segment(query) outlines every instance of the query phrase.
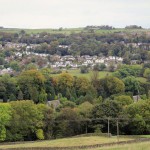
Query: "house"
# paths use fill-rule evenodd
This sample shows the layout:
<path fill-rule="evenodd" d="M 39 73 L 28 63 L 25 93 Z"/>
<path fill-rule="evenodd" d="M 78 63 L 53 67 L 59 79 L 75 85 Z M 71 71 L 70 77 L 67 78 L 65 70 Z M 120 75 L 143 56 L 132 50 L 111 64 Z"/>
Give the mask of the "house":
<path fill-rule="evenodd" d="M 70 46 L 64 45 L 60 45 L 57 47 L 62 48 L 68 48 Z"/>
<path fill-rule="evenodd" d="M 58 100 L 51 100 L 53 101 L 48 101 L 47 104 L 47 106 L 52 107 L 55 109 L 59 107 L 60 105 L 60 101 Z"/>
<path fill-rule="evenodd" d="M 96 59 L 95 62 L 96 64 L 100 63 L 104 63 L 104 59 Z"/>
<path fill-rule="evenodd" d="M 2 49 L 3 48 L 1 44 L 0 45 L 0 49 Z"/>
<path fill-rule="evenodd" d="M 133 96 L 133 98 L 134 102 L 138 102 L 141 98 L 140 95 L 137 95 Z"/>
<path fill-rule="evenodd" d="M 8 74 L 12 74 L 14 71 L 10 68 L 6 68 L 8 69 L 4 69 L 0 70 L 0 75 Z"/>
<path fill-rule="evenodd" d="M 132 64 L 137 64 L 139 60 L 131 60 L 131 64 L 134 65 Z"/>

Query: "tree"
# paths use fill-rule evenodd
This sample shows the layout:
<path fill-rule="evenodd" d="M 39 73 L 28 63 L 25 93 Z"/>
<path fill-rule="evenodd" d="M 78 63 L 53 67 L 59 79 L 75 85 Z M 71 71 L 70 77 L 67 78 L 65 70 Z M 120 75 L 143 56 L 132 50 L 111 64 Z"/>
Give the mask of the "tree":
<path fill-rule="evenodd" d="M 149 120 L 145 119 L 148 118 L 149 118 L 150 114 L 150 101 L 148 100 L 141 100 L 136 103 L 134 103 L 130 105 L 125 109 L 124 113 L 128 114 L 128 116 L 133 120 L 128 124 L 127 129 L 130 129 L 127 132 L 127 134 L 148 134 L 150 133 Z"/>
<path fill-rule="evenodd" d="M 86 95 L 88 88 L 89 90 L 90 83 L 87 78 L 83 77 L 79 77 L 75 78 L 75 83 L 74 84 L 75 90 L 76 92 L 78 97 L 82 95 Z"/>
<path fill-rule="evenodd" d="M 12 61 L 10 64 L 10 66 L 13 70 L 18 71 L 20 71 L 20 67 L 17 61 Z"/>
<path fill-rule="evenodd" d="M 0 65 L 4 65 L 5 61 L 3 57 L 0 57 Z"/>
<path fill-rule="evenodd" d="M 9 98 L 10 101 L 15 101 L 16 100 L 16 96 L 13 94 L 11 94 Z"/>
<path fill-rule="evenodd" d="M 12 97 L 12 93 L 16 98 L 17 90 L 17 83 L 16 78 L 10 77 L 10 75 L 2 75 L 4 76 L 0 77 L 1 90 L 1 94 L 0 94 L 2 99 L 5 101 L 7 101 L 7 100 L 11 95 Z"/>
<path fill-rule="evenodd" d="M 47 100 L 47 94 L 43 88 L 40 93 L 38 99 L 39 97 L 39 102 L 41 103 L 45 103 Z"/>
<path fill-rule="evenodd" d="M 123 106 L 125 106 L 133 103 L 133 101 L 131 97 L 127 95 L 119 95 L 121 96 L 116 96 L 114 99 Z"/>
<path fill-rule="evenodd" d="M 93 70 L 91 76 L 91 82 L 94 88 L 97 88 L 98 86 L 99 76 L 99 72 L 97 70 Z"/>
<path fill-rule="evenodd" d="M 37 65 L 36 65 L 32 63 L 31 63 L 27 65 L 26 68 L 28 70 L 36 70 L 37 69 Z"/>
<path fill-rule="evenodd" d="M 9 122 L 10 121 L 12 112 L 11 113 L 11 108 L 10 104 L 4 104 L 0 103 L 0 141 L 4 141 L 6 138 L 6 126 L 8 126 Z"/>
<path fill-rule="evenodd" d="M 77 110 L 82 117 L 82 118 L 87 119 L 85 118 L 90 118 L 91 117 L 91 113 L 94 106 L 90 103 L 89 102 L 85 102 L 81 104 L 77 107 Z"/>
<path fill-rule="evenodd" d="M 53 135 L 54 121 L 55 117 L 54 110 L 50 107 L 46 106 L 48 105 L 42 104 L 37 104 L 37 107 L 40 112 L 44 115 L 43 120 L 42 118 L 43 125 L 41 129 L 43 130 L 45 139 L 51 139 Z"/>
<path fill-rule="evenodd" d="M 77 135 L 79 132 L 79 122 L 77 121 L 79 118 L 79 117 L 76 111 L 75 110 L 68 107 L 67 108 L 63 108 L 60 113 L 56 119 L 57 120 L 59 120 L 60 121 L 58 125 L 56 126 L 55 127 L 55 133 L 56 137 L 63 137 Z"/>
<path fill-rule="evenodd" d="M 110 117 L 114 118 L 119 117 L 120 111 L 121 113 L 122 107 L 115 101 L 111 100 L 107 100 L 102 103 L 97 105 L 93 108 L 92 114 L 94 115 L 94 118 L 103 118 Z"/>
<path fill-rule="evenodd" d="M 25 35 L 26 32 L 23 30 L 21 30 L 20 33 L 21 35 Z"/>
<path fill-rule="evenodd" d="M 146 68 L 144 72 L 143 76 L 148 79 L 149 82 L 150 80 L 150 69 L 148 68 Z"/>
<path fill-rule="evenodd" d="M 9 131 L 7 133 L 7 140 L 11 141 L 24 140 L 33 140 L 33 138 L 38 128 L 39 129 L 44 126 L 43 125 L 42 121 L 44 117 L 42 113 L 38 110 L 37 105 L 36 105 L 31 101 L 14 101 L 10 103 L 10 104 L 12 108 L 12 117 L 10 121 L 9 127 Z"/>
<path fill-rule="evenodd" d="M 103 71 L 106 67 L 107 66 L 103 63 L 102 62 L 99 66 L 99 71 Z"/>
<path fill-rule="evenodd" d="M 94 106 L 92 110 L 92 117 L 97 118 L 105 118 L 105 119 L 109 117 L 112 118 L 119 118 L 121 116 L 122 108 L 120 104 L 113 100 L 105 100 L 104 102 Z M 100 119 L 99 121 L 95 121 L 95 125 L 104 125 L 102 127 L 103 132 L 107 132 L 107 121 L 103 120 L 101 121 Z M 112 119 L 110 129 L 111 133 L 114 133 L 116 126 L 116 121 L 113 121 Z"/>
<path fill-rule="evenodd" d="M 60 94 L 61 92 L 63 96 L 66 96 L 69 91 L 70 93 L 70 91 L 73 86 L 74 80 L 73 76 L 67 73 L 62 73 L 58 78 L 58 89 Z"/>
<path fill-rule="evenodd" d="M 38 98 L 39 94 L 40 94 L 45 91 L 42 90 L 46 90 L 44 88 L 45 77 L 37 70 L 28 70 L 23 72 L 19 75 L 18 80 L 18 84 L 20 88 L 20 89 L 23 93 L 25 99 L 30 99 L 34 100 L 35 103 L 38 103 L 39 102 Z"/>
<path fill-rule="evenodd" d="M 105 97 L 109 97 L 111 95 L 116 94 L 123 93 L 125 89 L 125 86 L 123 82 L 119 79 L 115 77 L 109 76 L 107 77 L 106 77 L 102 79 L 99 80 L 99 87 L 97 89 L 99 95 Z"/>
<path fill-rule="evenodd" d="M 124 77 L 123 81 L 125 85 L 125 91 L 128 92 L 132 92 L 134 94 L 139 94 L 140 86 L 139 82 L 138 81 L 135 77 L 131 76 L 129 76 L 125 78 Z"/>
<path fill-rule="evenodd" d="M 21 90 L 19 90 L 17 99 L 19 100 L 23 100 L 23 94 Z"/>
<path fill-rule="evenodd" d="M 88 73 L 89 71 L 87 66 L 83 66 L 80 68 L 80 72 L 83 73 Z"/>
<path fill-rule="evenodd" d="M 42 129 L 38 129 L 36 132 L 36 135 L 39 140 L 44 140 L 44 134 Z"/>

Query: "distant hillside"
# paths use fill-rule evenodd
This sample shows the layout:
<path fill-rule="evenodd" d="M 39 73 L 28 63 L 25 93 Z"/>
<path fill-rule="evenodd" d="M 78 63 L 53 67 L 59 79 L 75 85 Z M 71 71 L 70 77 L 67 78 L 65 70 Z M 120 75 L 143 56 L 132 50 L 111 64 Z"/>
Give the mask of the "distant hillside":
<path fill-rule="evenodd" d="M 86 26 L 88 27 L 82 28 L 83 27 L 79 28 L 67 28 L 51 29 L 52 28 L 46 29 L 29 29 L 13 28 L 8 28 L 0 27 L 0 32 L 17 33 L 18 33 L 22 30 L 23 30 L 28 34 L 35 34 L 43 32 L 45 32 L 53 34 L 68 34 L 66 35 L 74 33 L 87 32 L 92 33 L 90 32 L 101 33 L 99 34 L 105 33 L 103 34 L 107 33 L 122 32 L 135 32 L 150 31 L 149 29 L 145 29 L 139 28 L 141 29 L 132 28 L 128 29 L 130 28 L 112 28 L 114 27 L 110 28 L 109 25 L 107 29 L 107 26 L 102 27 L 102 28 L 94 26 Z M 91 28 L 92 27 L 93 30 L 90 30 Z"/>

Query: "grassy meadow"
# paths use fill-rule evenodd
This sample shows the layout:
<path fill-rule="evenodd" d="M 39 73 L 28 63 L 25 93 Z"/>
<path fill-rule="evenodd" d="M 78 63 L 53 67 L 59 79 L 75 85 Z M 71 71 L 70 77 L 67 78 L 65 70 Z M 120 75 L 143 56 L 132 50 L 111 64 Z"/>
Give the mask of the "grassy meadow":
<path fill-rule="evenodd" d="M 56 29 L 50 29 L 52 28 L 46 29 L 28 29 L 12 28 L 2 28 L 1 30 L 0 28 L 0 32 L 18 33 L 22 30 L 23 30 L 28 34 L 35 34 L 43 32 L 45 32 L 53 34 L 62 34 L 60 33 L 68 35 L 72 33 L 88 32 L 90 33 L 89 31 L 85 30 L 83 29 L 85 28 L 63 28 L 62 30 Z M 109 30 L 104 30 L 102 29 L 93 31 L 98 34 L 108 34 L 116 32 L 126 32 L 130 33 L 139 32 L 137 33 L 144 32 L 150 32 L 150 30 L 148 29 L 129 29 L 119 28 L 115 28 L 117 29 Z"/>
<path fill-rule="evenodd" d="M 73 70 L 62 70 L 62 72 L 66 72 L 72 75 L 73 76 L 81 77 L 85 77 L 89 79 L 90 79 L 92 75 L 92 71 L 89 71 L 89 73 L 83 73 L 85 74 L 80 73 L 80 69 L 77 69 Z M 100 79 L 106 77 L 107 75 L 111 75 L 113 73 L 106 71 L 99 71 L 98 75 Z M 60 75 L 61 74 L 51 74 L 52 77 Z"/>
<path fill-rule="evenodd" d="M 129 144 L 121 145 L 117 145 L 109 147 L 105 147 L 92 149 L 93 150 L 150 150 L 150 142 L 140 142 L 142 143 Z"/>
<path fill-rule="evenodd" d="M 10 145 L 0 145 L 0 149 L 14 148 L 33 147 L 64 147 L 77 146 L 90 145 L 101 144 L 106 143 L 117 142 L 117 137 L 115 136 L 108 138 L 110 137 L 100 136 L 91 136 L 89 137 L 80 137 L 66 138 L 54 140 L 39 141 L 31 142 L 20 143 L 20 144 L 18 143 L 14 144 L 14 143 Z M 126 141 L 135 139 L 134 137 L 126 136 L 127 137 L 123 136 L 125 137 L 120 137 L 119 141 Z"/>
<path fill-rule="evenodd" d="M 62 70 L 62 72 L 66 72 L 72 75 L 73 76 L 81 77 L 85 77 L 89 79 L 90 80 L 92 75 L 92 71 L 89 71 L 89 73 L 83 73 L 85 74 L 80 73 L 80 69 L 76 69 L 72 70 Z M 112 74 L 112 72 L 104 71 L 99 71 L 98 75 L 99 79 L 103 78 L 107 76 L 111 76 Z M 137 79 L 138 81 L 143 83 L 147 82 L 147 79 L 143 77 L 137 77 Z M 51 74 L 52 77 L 55 77 L 56 75 L 56 77 L 60 75 L 61 74 Z"/>
<path fill-rule="evenodd" d="M 109 137 L 101 136 L 92 136 L 88 137 L 77 137 L 67 138 L 52 140 L 39 141 L 29 142 L 19 143 L 19 142 L 10 144 L 12 143 L 6 144 L 5 142 L 5 145 L 0 144 L 0 149 L 18 148 L 20 149 L 23 148 L 46 147 L 52 148 L 53 147 L 63 147 L 80 146 L 84 146 L 100 144 L 116 142 L 118 141 L 116 136 Z M 140 143 L 127 144 L 121 145 L 107 146 L 99 148 L 95 148 L 91 150 L 149 150 L 150 146 L 150 142 L 142 142 Z M 121 136 L 119 137 L 119 141 L 126 141 L 133 140 L 140 137 L 145 137 L 149 138 L 150 136 L 150 135 L 148 136 Z M 83 148 L 82 150 L 84 150 Z"/>

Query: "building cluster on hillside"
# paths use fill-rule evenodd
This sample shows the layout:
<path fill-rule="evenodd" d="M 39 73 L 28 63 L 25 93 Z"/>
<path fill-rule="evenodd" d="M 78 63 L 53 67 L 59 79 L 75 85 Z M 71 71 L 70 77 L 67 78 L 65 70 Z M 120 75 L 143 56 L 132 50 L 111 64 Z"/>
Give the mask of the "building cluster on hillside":
<path fill-rule="evenodd" d="M 111 65 L 117 66 L 117 65 L 122 63 L 123 62 L 123 58 L 121 57 L 110 56 L 106 57 L 92 56 L 87 55 L 79 56 L 65 55 L 67 56 L 52 55 L 43 53 L 39 53 L 35 52 L 36 48 L 40 46 L 40 44 L 32 44 L 18 43 L 8 42 L 4 44 L 5 45 L 0 44 L 0 50 L 7 49 L 14 49 L 12 55 L 5 58 L 5 61 L 9 63 L 17 58 L 19 58 L 20 61 L 18 62 L 22 65 L 26 65 L 32 58 L 33 57 L 35 57 L 39 59 L 39 64 L 44 67 L 49 66 L 52 68 L 70 68 L 74 69 L 78 68 L 82 66 L 86 66 L 91 67 L 91 68 L 97 64 L 105 64 L 106 67 L 109 67 Z M 128 47 L 132 46 L 134 48 L 139 48 L 146 49 L 144 50 L 150 49 L 150 44 L 144 43 L 127 43 L 123 42 L 121 43 Z M 59 48 L 70 48 L 70 46 L 64 45 L 58 45 Z M 6 72 L 11 72 L 11 70 L 7 69 L 6 70 L 2 70 L 1 69 L 0 74 L 2 74 Z M 135 64 L 139 61 L 137 60 L 131 60 L 132 65 L 133 64 Z"/>
<path fill-rule="evenodd" d="M 107 66 L 109 66 L 111 64 L 117 64 L 122 63 L 123 59 L 124 58 L 112 56 L 106 57 L 90 56 L 89 55 L 77 56 L 75 57 L 71 55 L 66 56 L 62 56 L 54 55 L 53 58 L 56 57 L 55 61 L 51 62 L 50 63 L 52 68 L 67 68 L 65 67 L 77 68 L 81 66 L 86 66 L 93 67 L 97 64 L 102 64 L 102 63 L 106 65 Z"/>
<path fill-rule="evenodd" d="M 9 74 L 13 74 L 14 72 L 15 71 L 11 68 L 3 68 L 5 69 L 0 69 L 0 75 Z"/>

